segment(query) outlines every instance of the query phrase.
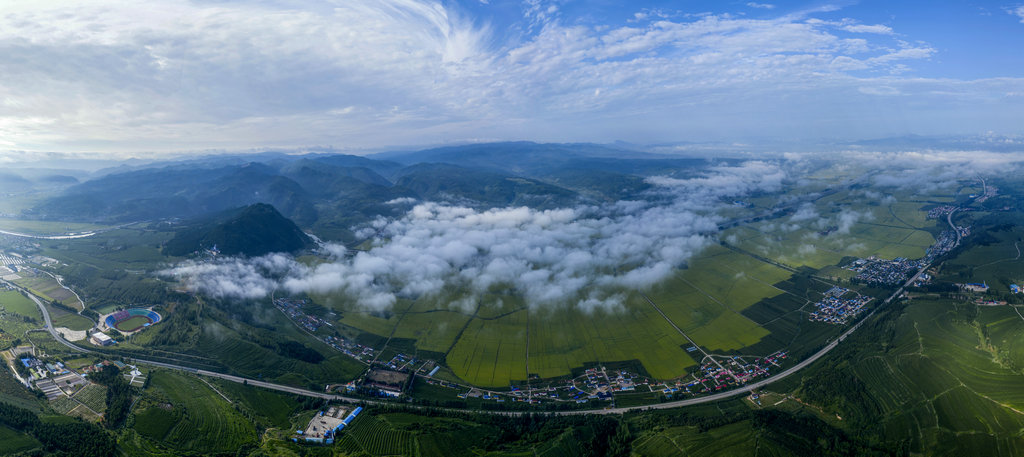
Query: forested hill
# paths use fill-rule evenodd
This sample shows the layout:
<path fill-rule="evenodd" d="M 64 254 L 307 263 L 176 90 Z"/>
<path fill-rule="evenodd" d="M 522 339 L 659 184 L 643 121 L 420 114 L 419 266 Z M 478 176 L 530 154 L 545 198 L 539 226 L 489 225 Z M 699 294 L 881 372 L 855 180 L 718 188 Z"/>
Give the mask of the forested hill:
<path fill-rule="evenodd" d="M 164 247 L 164 254 L 176 256 L 184 256 L 201 249 L 212 249 L 215 245 L 222 254 L 233 255 L 258 256 L 273 252 L 294 252 L 313 246 L 313 242 L 295 223 L 281 215 L 274 207 L 268 204 L 258 203 L 252 205 L 224 212 L 212 218 L 200 220 L 183 227 Z"/>

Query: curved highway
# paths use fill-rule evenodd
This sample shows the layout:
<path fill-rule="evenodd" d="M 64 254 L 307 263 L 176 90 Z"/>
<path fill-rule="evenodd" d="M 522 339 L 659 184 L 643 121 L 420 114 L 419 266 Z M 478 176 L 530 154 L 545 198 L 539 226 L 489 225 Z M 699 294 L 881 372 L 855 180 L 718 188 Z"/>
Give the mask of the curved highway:
<path fill-rule="evenodd" d="M 629 407 L 549 412 L 545 411 L 530 411 L 520 412 L 473 410 L 477 412 L 492 414 L 515 415 L 527 413 L 549 413 L 559 415 L 604 414 L 620 414 L 633 411 L 674 408 L 717 401 L 751 392 L 796 373 L 827 354 L 884 306 L 900 295 L 904 289 L 917 280 L 931 264 L 925 264 L 899 288 L 866 316 L 810 357 L 777 374 L 735 389 L 710 395 L 649 405 Z M 394 404 L 394 402 L 385 402 L 312 391 L 285 385 L 161 362 L 132 358 L 136 363 L 190 372 L 196 374 L 303 396 L 353 403 L 378 404 Z M 81 347 L 67 341 L 54 329 L 49 314 L 44 305 L 35 295 L 16 285 L 10 285 L 23 292 L 36 303 L 43 315 L 47 331 L 60 343 L 77 352 L 102 354 L 102 352 Z M 958 234 L 957 245 L 960 243 L 959 232 L 951 222 L 952 212 L 946 220 Z M 449 408 L 442 408 L 446 410 L 454 410 Z"/>

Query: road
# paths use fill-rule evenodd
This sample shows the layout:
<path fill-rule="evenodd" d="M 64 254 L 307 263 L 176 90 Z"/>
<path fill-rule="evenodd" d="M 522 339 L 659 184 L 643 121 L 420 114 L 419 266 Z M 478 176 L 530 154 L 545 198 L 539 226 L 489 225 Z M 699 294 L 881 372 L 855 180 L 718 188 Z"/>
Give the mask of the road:
<path fill-rule="evenodd" d="M 951 228 L 956 234 L 957 238 L 956 246 L 960 245 L 961 238 L 961 234 L 957 227 L 953 224 L 951 219 L 952 219 L 953 214 L 960 208 L 956 208 L 952 210 L 947 214 L 947 222 Z"/>
<path fill-rule="evenodd" d="M 931 264 L 925 264 L 899 288 L 866 316 L 810 357 L 783 371 L 768 378 L 745 385 L 737 389 L 705 396 L 650 405 L 630 407 L 551 412 L 556 415 L 606 414 L 619 414 L 634 411 L 675 408 L 717 401 L 745 394 L 787 377 L 803 369 L 826 355 L 884 306 L 888 304 L 919 278 Z M 378 405 L 395 403 L 363 399 L 319 392 L 211 371 L 143 359 L 132 359 L 136 363 L 189 372 L 201 375 L 255 386 L 297 395 L 345 402 Z M 77 352 L 102 354 L 102 352 L 83 348 L 66 341 L 53 327 L 49 314 L 42 302 L 32 294 L 15 285 L 11 285 L 24 292 L 36 303 L 43 315 L 47 331 L 60 343 Z M 519 415 L 525 412 L 501 412 L 480 410 L 475 412 L 508 415 Z M 956 230 L 952 223 L 950 214 L 947 218 L 948 224 Z M 654 303 L 649 303 L 661 312 Z M 960 243 L 959 231 L 957 245 Z M 541 414 L 545 411 L 534 411 Z"/>
<path fill-rule="evenodd" d="M 712 357 L 698 345 L 687 335 L 644 293 L 642 291 L 640 294 L 662 317 L 686 339 L 688 340 L 691 345 L 705 355 L 698 363 L 703 364 L 705 359 L 709 359 L 718 366 L 721 370 L 726 371 L 719 361 Z M 735 381 L 739 382 L 738 378 L 729 369 L 728 371 Z"/>
<path fill-rule="evenodd" d="M 66 346 L 70 349 L 77 352 L 95 352 L 75 345 L 63 338 L 63 336 L 56 331 L 53 325 L 48 311 L 41 300 L 29 291 L 15 284 L 6 281 L 2 281 L 20 291 L 35 303 L 42 313 L 47 331 L 60 343 Z"/>
<path fill-rule="evenodd" d="M 745 394 L 792 375 L 825 356 L 847 337 L 855 331 L 883 306 L 879 306 L 834 340 L 829 343 L 816 353 L 795 365 L 771 377 L 728 391 L 705 396 L 650 405 L 630 407 L 586 410 L 560 411 L 550 413 L 558 415 L 605 414 L 620 414 L 633 411 L 669 409 L 717 401 Z M 189 372 L 200 375 L 302 396 L 352 403 L 379 405 L 392 405 L 396 403 L 364 399 L 320 392 L 243 377 L 150 360 L 133 358 L 135 363 Z M 101 352 L 81 347 L 67 341 L 54 329 L 48 312 L 42 302 L 29 292 L 29 297 L 36 303 L 43 315 L 48 332 L 60 343 L 77 352 L 104 354 Z M 915 281 L 931 265 L 924 265 L 916 274 L 884 301 L 881 305 L 886 305 L 902 293 L 904 289 Z M 490 414 L 517 415 L 528 412 L 475 411 Z M 545 413 L 539 410 L 530 412 Z"/>

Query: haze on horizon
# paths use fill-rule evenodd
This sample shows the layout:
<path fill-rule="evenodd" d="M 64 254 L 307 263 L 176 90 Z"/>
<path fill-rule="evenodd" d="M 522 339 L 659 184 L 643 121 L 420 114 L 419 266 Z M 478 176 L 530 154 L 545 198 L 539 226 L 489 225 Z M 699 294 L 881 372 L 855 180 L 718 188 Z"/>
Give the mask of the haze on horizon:
<path fill-rule="evenodd" d="M 629 6 L 566 0 L 396 0 L 340 1 L 270 0 L 255 2 L 166 0 L 158 3 L 105 0 L 89 2 L 18 0 L 0 7 L 0 11 L 0 150 L 24 158 L 43 151 L 104 153 L 119 157 L 128 152 L 332 146 L 343 149 L 521 139 L 556 142 L 637 142 L 856 139 L 913 134 L 1023 134 L 1018 120 L 1024 118 L 1024 62 L 1014 57 L 1024 43 L 1024 7 L 1014 3 L 984 2 L 967 5 L 873 1 L 851 2 L 630 2 Z"/>

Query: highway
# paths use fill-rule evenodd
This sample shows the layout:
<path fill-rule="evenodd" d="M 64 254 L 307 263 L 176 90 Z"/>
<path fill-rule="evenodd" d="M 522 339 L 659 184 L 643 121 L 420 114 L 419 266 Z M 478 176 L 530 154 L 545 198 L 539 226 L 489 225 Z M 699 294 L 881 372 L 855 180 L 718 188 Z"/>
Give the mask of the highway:
<path fill-rule="evenodd" d="M 735 389 L 710 395 L 649 405 L 630 407 L 549 412 L 556 415 L 604 414 L 619 414 L 635 411 L 675 408 L 717 401 L 745 394 L 764 387 L 774 382 L 785 378 L 803 369 L 826 355 L 884 306 L 888 304 L 919 278 L 931 264 L 925 264 L 899 288 L 866 316 L 810 357 L 777 374 Z M 385 402 L 312 391 L 285 385 L 166 363 L 142 359 L 131 359 L 136 363 L 189 372 L 196 374 L 298 395 L 352 403 L 375 404 L 396 404 L 393 402 Z M 66 340 L 54 329 L 49 314 L 44 305 L 36 296 L 24 289 L 12 284 L 15 288 L 25 292 L 37 305 L 43 315 L 47 331 L 59 342 L 73 351 L 84 353 L 104 353 L 78 346 Z M 479 409 L 479 413 L 510 415 L 524 414 L 529 412 L 486 411 Z M 951 220 L 952 212 L 947 218 L 947 222 L 955 230 Z M 537 413 L 547 413 L 538 409 Z M 960 240 L 958 231 L 957 246 Z M 656 305 L 650 304 L 660 311 Z"/>
<path fill-rule="evenodd" d="M 607 414 L 621 414 L 633 411 L 669 409 L 717 401 L 749 393 L 796 373 L 826 355 L 848 336 L 854 332 L 878 310 L 879 306 L 834 340 L 829 343 L 816 353 L 786 370 L 762 380 L 751 383 L 735 389 L 710 395 L 642 406 L 549 412 L 556 415 Z M 302 396 L 352 403 L 380 405 L 396 403 L 364 399 L 320 392 L 243 377 L 150 360 L 133 358 L 134 363 L 188 372 L 195 374 Z M 49 314 L 44 305 L 36 296 L 26 291 L 28 295 L 38 306 L 44 317 L 46 328 L 57 341 L 75 352 L 104 354 L 102 352 L 80 347 L 64 339 L 53 327 Z M 903 292 L 904 288 L 913 283 L 930 265 L 924 265 L 916 274 L 884 301 L 881 305 L 886 305 Z M 529 412 L 488 411 L 482 410 L 477 412 L 489 414 L 519 415 Z M 458 411 L 446 407 L 445 410 Z M 547 413 L 538 409 L 537 413 Z M 19 290 L 25 290 L 15 285 Z"/>

